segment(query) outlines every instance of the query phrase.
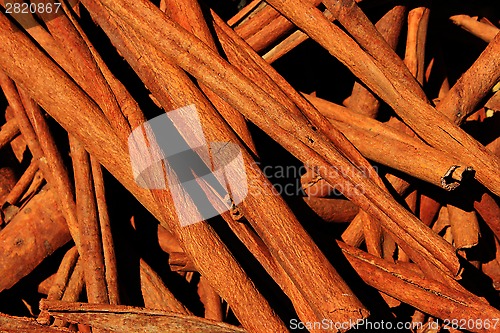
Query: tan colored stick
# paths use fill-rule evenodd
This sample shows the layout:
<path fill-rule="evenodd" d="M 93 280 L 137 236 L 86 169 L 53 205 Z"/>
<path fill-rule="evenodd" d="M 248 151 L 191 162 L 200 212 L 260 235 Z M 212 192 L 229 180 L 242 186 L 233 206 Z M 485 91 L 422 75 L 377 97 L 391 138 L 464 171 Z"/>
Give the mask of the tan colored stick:
<path fill-rule="evenodd" d="M 48 301 L 42 300 L 40 307 L 49 311 L 53 316 L 69 321 L 88 324 L 96 329 L 98 328 L 113 331 L 127 331 L 132 333 L 141 332 L 151 333 L 160 331 L 176 333 L 192 332 L 209 333 L 244 333 L 248 331 L 228 324 L 216 322 L 197 317 L 156 310 L 150 310 L 125 306 L 97 305 L 82 303 L 75 303 L 56 301 Z"/>
<path fill-rule="evenodd" d="M 76 208 L 80 234 L 81 246 L 80 256 L 81 256 L 84 269 L 87 294 L 90 303 L 100 303 L 104 304 L 109 303 L 105 272 L 104 257 L 97 212 L 97 208 L 95 200 L 95 191 L 93 187 L 90 160 L 89 156 L 80 142 L 71 135 L 69 139 L 75 182 Z"/>
<path fill-rule="evenodd" d="M 395 50 L 399 40 L 399 36 L 404 22 L 406 11 L 406 5 L 396 5 L 383 16 L 375 25 L 375 26 L 382 36 L 387 42 L 391 48 Z M 354 111 L 365 115 L 374 118 L 378 112 L 380 104 L 377 98 L 368 90 L 358 82 L 356 82 L 353 88 L 351 96 L 348 99 L 347 106 Z"/>
<path fill-rule="evenodd" d="M 29 96 L 27 92 L 20 90 L 20 95 L 27 115 L 36 133 L 37 139 L 45 158 L 43 161 L 48 165 L 50 172 L 49 182 L 52 182 L 57 190 L 60 199 L 57 203 L 61 205 L 61 210 L 64 215 L 73 239 L 80 253 L 81 253 L 80 242 L 80 232 L 78 228 L 78 223 L 76 215 L 76 210 L 71 183 L 65 166 L 59 151 L 51 134 L 45 119 L 41 112 L 40 107 Z"/>
<path fill-rule="evenodd" d="M 0 129 L 0 149 L 2 148 L 12 140 L 19 134 L 19 128 L 15 119 L 6 122 Z"/>
<path fill-rule="evenodd" d="M 360 151 L 365 157 L 403 172 L 448 190 L 456 188 L 460 183 L 463 177 L 469 171 L 466 165 L 452 156 L 447 155 L 423 143 L 418 139 L 396 130 L 389 126 L 359 114 L 355 113 L 344 107 L 313 96 L 305 95 L 337 128 L 341 129 L 344 134 Z"/>
<path fill-rule="evenodd" d="M 500 34 L 497 34 L 469 69 L 464 73 L 440 102 L 436 108 L 440 111 L 456 124 L 460 124 L 474 111 L 476 106 L 486 95 L 500 79 L 500 58 L 498 55 L 500 52 Z M 494 193 L 499 194 L 490 188 Z"/>
<path fill-rule="evenodd" d="M 450 19 L 453 23 L 477 37 L 483 40 L 488 43 L 492 41 L 495 36 L 500 32 L 500 29 L 492 25 L 485 23 L 479 21 L 467 15 L 462 14 L 450 16 Z"/>
<path fill-rule="evenodd" d="M 347 200 L 337 199 L 331 199 L 315 197 L 306 197 L 302 199 L 317 215 L 323 219 L 328 222 L 351 222 L 356 215 L 359 211 L 359 208 Z"/>
<path fill-rule="evenodd" d="M 429 20 L 430 10 L 427 6 L 421 6 L 423 7 L 412 8 L 408 14 L 408 28 L 404 63 L 418 82 L 422 85 L 424 81 L 425 65 L 425 51 L 427 32 L 427 28 Z"/>
<path fill-rule="evenodd" d="M 477 245 L 479 242 L 480 234 L 478 221 L 474 211 L 466 211 L 449 203 L 447 206 L 451 226 L 451 230 L 453 237 L 454 245 L 457 250 L 467 249 Z"/>
<path fill-rule="evenodd" d="M 104 259 L 106 285 L 108 294 L 109 304 L 114 305 L 120 304 L 118 282 L 118 276 L 116 258 L 114 247 L 113 236 L 111 230 L 110 222 L 105 194 L 105 186 L 101 166 L 97 160 L 91 156 L 90 158 L 91 166 L 91 171 L 94 188 L 98 214 L 100 231 L 100 235 L 102 239 L 102 244 Z"/>

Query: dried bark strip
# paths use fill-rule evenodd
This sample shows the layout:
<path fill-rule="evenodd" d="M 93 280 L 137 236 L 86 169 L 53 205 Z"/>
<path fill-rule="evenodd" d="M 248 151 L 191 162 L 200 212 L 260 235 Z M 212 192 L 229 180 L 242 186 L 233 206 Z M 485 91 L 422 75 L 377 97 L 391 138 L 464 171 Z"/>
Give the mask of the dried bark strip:
<path fill-rule="evenodd" d="M 76 208 L 81 245 L 80 255 L 83 263 L 88 301 L 92 303 L 109 303 L 106 281 L 103 249 L 102 242 L 97 214 L 97 208 L 91 170 L 90 157 L 80 142 L 71 135 L 69 139 L 75 181 L 75 186 Z"/>
<path fill-rule="evenodd" d="M 108 295 L 109 304 L 114 305 L 120 304 L 118 282 L 118 276 L 116 258 L 113 239 L 105 194 L 105 189 L 103 176 L 101 166 L 97 160 L 91 156 L 90 159 L 91 167 L 91 171 L 97 208 L 100 231 L 100 235 L 102 239 L 102 245 L 104 260 L 106 287 Z"/>
<path fill-rule="evenodd" d="M 405 15 L 407 10 L 405 5 L 396 5 L 386 13 L 380 20 L 375 23 L 375 26 L 382 36 L 393 50 L 396 49 L 403 24 L 405 20 Z M 347 106 L 354 111 L 365 115 L 374 118 L 378 112 L 380 103 L 376 97 L 360 83 L 356 82 L 354 85 L 351 96 L 348 99 Z"/>
<path fill-rule="evenodd" d="M 248 331 L 228 324 L 216 322 L 202 318 L 191 316 L 156 310 L 150 310 L 125 306 L 97 305 L 82 303 L 74 303 L 55 301 L 46 301 L 42 300 L 40 306 L 43 310 L 48 310 L 50 314 L 57 318 L 61 318 L 69 321 L 87 324 L 96 329 L 97 328 L 114 331 L 125 331 L 133 333 L 145 333 L 162 332 L 183 333 L 187 332 L 214 333 L 243 333 Z"/>

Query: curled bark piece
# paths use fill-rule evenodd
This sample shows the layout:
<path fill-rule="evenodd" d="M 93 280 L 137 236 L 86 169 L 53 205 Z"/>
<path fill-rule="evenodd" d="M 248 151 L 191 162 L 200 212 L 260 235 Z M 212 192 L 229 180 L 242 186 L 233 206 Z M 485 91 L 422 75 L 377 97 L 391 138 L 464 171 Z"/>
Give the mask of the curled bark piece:
<path fill-rule="evenodd" d="M 95 328 L 114 331 L 125 331 L 133 333 L 150 333 L 162 331 L 166 331 L 174 333 L 196 332 L 203 333 L 244 333 L 246 330 L 224 323 L 220 323 L 197 317 L 156 310 L 150 310 L 126 306 L 94 305 L 83 303 L 73 303 L 57 301 L 50 301 L 42 300 L 40 306 L 43 309 L 48 311 L 52 316 L 72 322 L 84 323 Z"/>

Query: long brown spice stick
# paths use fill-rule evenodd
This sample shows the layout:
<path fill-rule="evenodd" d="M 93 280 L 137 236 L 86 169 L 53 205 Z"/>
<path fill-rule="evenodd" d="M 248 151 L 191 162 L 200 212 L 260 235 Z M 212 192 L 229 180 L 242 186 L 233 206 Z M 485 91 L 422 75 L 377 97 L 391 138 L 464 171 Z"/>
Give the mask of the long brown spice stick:
<path fill-rule="evenodd" d="M 426 6 L 421 6 L 416 8 L 411 9 L 408 14 L 408 29 L 404 62 L 412 74 L 420 84 L 423 84 L 425 68 L 425 51 L 427 31 L 428 21 L 429 23 L 430 9 Z"/>
<path fill-rule="evenodd" d="M 13 81 L 2 71 L 0 71 L 0 84 L 18 125 L 20 131 L 31 153 L 39 165 L 40 169 L 42 169 L 45 177 L 50 178 L 50 172 L 46 160 L 42 159 L 43 153 L 33 128 L 27 116 L 18 91 Z"/>
<path fill-rule="evenodd" d="M 28 117 L 33 126 L 44 156 L 49 168 L 51 175 L 48 182 L 52 181 L 59 194 L 61 207 L 73 239 L 80 253 L 81 253 L 80 242 L 80 233 L 76 213 L 76 208 L 73 196 L 72 185 L 69 179 L 68 172 L 64 164 L 57 146 L 39 106 L 28 94 L 21 89 L 20 94 L 22 100 Z"/>
<path fill-rule="evenodd" d="M 488 193 L 484 193 L 481 197 L 480 200 L 474 201 L 474 208 L 486 223 L 493 232 L 498 239 L 500 239 L 500 207 L 492 196 Z"/>
<path fill-rule="evenodd" d="M 52 300 L 61 300 L 68 285 L 69 280 L 78 260 L 79 255 L 77 250 L 74 246 L 69 250 L 67 251 L 62 260 L 56 273 L 51 286 L 50 287 L 46 298 Z M 50 324 L 50 315 L 45 311 L 41 311 L 37 318 L 37 322 L 45 324 Z"/>
<path fill-rule="evenodd" d="M 0 129 L 0 149 L 2 148 L 12 140 L 19 134 L 19 128 L 15 119 L 14 119 L 7 121 Z"/>
<path fill-rule="evenodd" d="M 269 0 L 269 2 L 342 62 L 373 91 L 391 106 L 401 118 L 425 140 L 430 144 L 439 149 L 459 157 L 475 168 L 477 179 L 495 193 L 500 195 L 500 178 L 495 170 L 500 169 L 500 162 L 497 157 L 492 156 L 485 148 L 467 134 L 455 126 L 422 99 L 423 93 L 414 79 L 402 81 L 401 76 L 406 78 L 405 71 L 398 66 L 388 70 L 383 64 L 387 61 L 373 45 L 369 49 L 377 52 L 380 64 L 367 54 L 341 30 L 326 20 L 319 11 L 306 3 L 287 0 Z M 387 47 L 382 47 L 383 53 L 389 55 L 394 52 Z M 398 62 L 402 62 L 396 55 L 396 59 L 388 58 Z M 421 111 L 417 114 L 412 111 L 416 109 Z M 382 43 L 374 43 L 374 45 L 386 45 Z"/>
<path fill-rule="evenodd" d="M 375 26 L 382 36 L 387 42 L 392 49 L 396 49 L 405 18 L 406 10 L 406 5 L 396 5 L 388 11 L 380 20 L 375 23 Z M 356 82 L 353 88 L 352 93 L 348 100 L 347 106 L 354 111 L 374 118 L 378 111 L 380 104 L 377 98 L 359 82 Z"/>
<path fill-rule="evenodd" d="M 72 272 L 77 262 L 79 256 L 76 247 L 73 247 L 67 251 L 62 260 L 57 272 L 53 283 L 49 290 L 47 297 L 47 299 L 56 300 L 61 300 Z"/>
<path fill-rule="evenodd" d="M 39 169 L 38 163 L 32 161 L 21 177 L 19 179 L 15 185 L 11 190 L 7 196 L 5 197 L 4 202 L 0 202 L 2 206 L 7 203 L 9 204 L 16 205 L 21 198 L 23 194 L 28 188 L 32 182 L 36 174 Z"/>
<path fill-rule="evenodd" d="M 60 57 L 55 57 L 56 62 L 59 62 L 61 57 L 65 57 L 70 66 L 63 67 L 68 74 L 73 77 L 78 85 L 89 94 L 89 95 L 99 106 L 108 119 L 113 119 L 112 125 L 115 129 L 118 135 L 124 140 L 128 137 L 129 130 L 129 126 L 119 107 L 118 102 L 85 41 L 80 35 L 75 27 L 66 15 L 53 13 L 45 13 L 41 15 L 49 31 L 54 38 L 58 48 L 54 54 L 62 56 Z M 47 49 L 50 55 L 54 52 L 52 49 Z"/>
<path fill-rule="evenodd" d="M 0 277 L 0 291 L 10 288 L 34 269 L 47 257 L 70 240 L 69 233 L 63 216 L 57 209 L 55 191 L 46 189 L 34 196 L 20 212 L 16 214 L 13 218 L 0 233 L 0 241 L 2 245 L 0 255 L 0 267 L 2 267 L 2 274 Z"/>
<path fill-rule="evenodd" d="M 93 187 L 90 161 L 90 157 L 80 142 L 70 135 L 69 140 L 75 180 L 75 187 L 76 207 L 79 231 L 80 231 L 81 249 L 80 255 L 84 266 L 85 280 L 88 299 L 92 303 L 109 303 L 106 281 L 103 249 L 97 213 L 97 206 L 95 200 L 95 191 Z"/>
<path fill-rule="evenodd" d="M 202 223 L 186 228 L 178 227 L 174 213 L 167 208 L 173 205 L 164 205 L 167 209 L 161 210 L 150 192 L 139 187 L 132 177 L 130 163 L 125 147 L 95 104 L 79 89 L 71 82 L 69 78 L 24 37 L 15 33 L 11 27 L 0 14 L 0 27 L 4 28 L 0 34 L 2 51 L 18 55 L 10 59 L 23 58 L 29 54 L 32 61 L 19 66 L 12 62 L 0 64 L 11 68 L 10 72 L 18 82 L 27 88 L 52 116 L 70 132 L 86 145 L 87 149 L 121 182 L 168 228 L 173 230 L 181 240 L 187 253 L 196 260 L 197 267 L 201 269 L 223 288 L 228 288 L 225 298 L 238 300 L 233 309 L 241 306 L 254 309 L 255 313 L 248 317 L 250 327 L 263 326 L 262 332 L 270 327 L 275 331 L 284 331 L 284 328 L 262 297 L 251 283 L 217 236 L 215 236 L 210 228 Z M 227 278 L 230 274 L 233 279 L 229 282 L 236 282 L 239 287 L 230 289 Z M 267 320 L 260 322 L 253 321 L 256 315 Z M 224 270 L 212 270 L 213 265 L 221 266 Z M 53 81 L 54 85 L 45 85 L 47 78 Z M 53 100 L 50 96 L 59 96 L 60 99 Z M 89 132 L 95 133 L 91 138 L 87 136 Z M 204 240 L 204 244 L 199 243 L 200 238 Z M 87 112 L 79 112 L 82 108 Z M 8 52 L 3 47 L 8 47 Z"/>
<path fill-rule="evenodd" d="M 324 0 L 323 3 L 345 28 L 356 41 L 373 59 L 378 66 L 384 66 L 385 73 L 393 77 L 398 77 L 399 81 L 405 88 L 424 100 L 426 100 L 425 94 L 419 86 L 410 72 L 388 43 L 387 41 L 361 10 L 354 0 L 350 0 L 339 2 L 332 0 Z M 343 39 L 340 34 L 336 33 L 336 38 Z"/>
<path fill-rule="evenodd" d="M 500 32 L 500 29 L 492 25 L 478 21 L 478 20 L 466 15 L 460 14 L 462 15 L 454 15 L 449 18 L 455 24 L 465 30 L 487 42 L 491 42 L 496 35 Z"/>
<path fill-rule="evenodd" d="M 95 196 L 97 207 L 100 231 L 100 235 L 102 239 L 102 244 L 104 260 L 106 285 L 108 294 L 109 304 L 114 305 L 120 304 L 118 281 L 118 277 L 116 257 L 114 247 L 113 236 L 111 230 L 110 221 L 105 194 L 105 187 L 101 165 L 92 155 L 90 158 L 92 179 L 93 181 Z"/>
<path fill-rule="evenodd" d="M 500 316 L 500 312 L 493 307 L 486 304 L 475 295 L 456 290 L 438 282 L 421 276 L 403 268 L 397 264 L 393 264 L 370 255 L 364 252 L 339 243 L 346 257 L 356 271 L 366 283 L 424 312 L 441 319 L 466 319 L 475 320 L 479 319 L 493 321 Z M 474 332 L 491 332 L 491 327 L 481 326 L 468 328 Z"/>
<path fill-rule="evenodd" d="M 221 301 L 220 297 L 205 278 L 200 277 L 200 281 L 198 285 L 198 293 L 204 305 L 204 318 L 208 319 L 222 322 L 224 319 Z"/>
<path fill-rule="evenodd" d="M 47 310 L 54 316 L 58 318 L 62 318 L 69 321 L 88 324 L 94 328 L 98 328 L 113 331 L 122 331 L 148 333 L 163 331 L 175 333 L 193 332 L 208 333 L 244 333 L 248 331 L 232 325 L 216 322 L 202 318 L 163 311 L 143 309 L 135 307 L 127 306 L 95 305 L 93 304 L 41 300 L 40 308 Z"/>
<path fill-rule="evenodd" d="M 460 124 L 474 111 L 476 106 L 486 95 L 500 79 L 500 34 L 497 34 L 469 69 L 464 73 L 440 102 L 436 108 L 456 124 Z M 494 193 L 499 194 L 490 188 Z"/>
<path fill-rule="evenodd" d="M 313 96 L 305 95 L 324 115 L 328 117 L 337 128 L 341 129 L 346 136 L 361 152 L 365 157 L 403 172 L 448 190 L 456 188 L 460 183 L 464 174 L 468 172 L 467 166 L 462 162 L 452 156 L 447 155 L 406 134 L 396 130 L 389 126 L 359 114 L 354 113 L 347 108 Z M 390 148 L 398 147 L 394 149 L 387 149 Z"/>
<path fill-rule="evenodd" d="M 106 2 L 106 6 L 114 11 L 133 26 L 134 30 L 147 36 L 167 55 L 178 62 L 181 66 L 196 77 L 204 82 L 238 109 L 265 131 L 269 133 L 273 132 L 278 142 L 295 154 L 299 158 L 311 165 L 323 166 L 324 172 L 329 169 L 329 165 L 340 165 L 341 169 L 348 170 L 352 168 L 346 164 L 335 150 L 323 146 L 324 140 L 319 133 L 309 126 L 297 126 L 297 119 L 291 115 L 281 112 L 282 106 L 276 104 L 261 90 L 205 47 L 197 40 L 161 15 L 158 9 L 142 2 L 137 2 L 133 4 L 111 3 Z M 449 245 L 444 243 L 441 238 L 434 235 L 424 228 L 415 218 L 394 202 L 392 198 L 372 185 L 361 175 L 357 173 L 347 175 L 334 172 L 329 175 L 321 174 L 333 184 L 339 182 L 345 183 L 344 175 L 349 180 L 344 189 L 351 199 L 360 204 L 363 209 L 368 211 L 384 221 L 388 229 L 399 234 L 399 238 L 412 244 L 413 248 L 419 248 L 418 252 L 439 267 L 443 267 L 436 258 L 440 258 L 448 263 L 447 265 L 455 273 L 458 269 L 458 263 L 455 255 L 447 249 Z M 294 137 L 302 141 L 284 140 L 288 132 L 273 126 L 271 131 L 269 120 L 269 116 L 276 112 L 280 115 L 280 125 L 286 127 L 288 131 L 295 132 Z M 147 13 L 148 17 L 159 29 L 153 30 L 144 25 L 140 25 L 133 17 L 138 5 L 142 14 Z M 313 144 L 321 155 L 312 154 L 308 146 Z M 426 243 L 425 248 L 431 249 L 434 254 L 430 255 L 419 242 Z M 229 95 L 226 85 L 236 85 Z M 356 189 L 353 184 L 363 187 L 364 193 Z M 404 222 L 404 229 L 399 226 L 394 221 Z M 169 35 L 172 39 L 159 38 L 160 34 L 164 36 Z M 262 109 L 268 110 L 265 118 L 261 113 Z M 207 61 L 210 61 L 210 70 L 206 71 Z M 392 216 L 393 220 L 383 213 L 384 210 Z M 324 157 L 332 161 L 325 165 Z M 377 203 L 384 202 L 384 208 Z M 391 209 L 387 209 L 387 204 L 392 205 Z M 227 81 L 219 81 L 222 76 Z M 190 49 L 190 53 L 186 53 L 186 48 Z M 287 120 L 290 116 L 295 119 Z M 372 201 L 373 205 L 367 203 Z"/>
<path fill-rule="evenodd" d="M 181 2 L 173 0 L 166 0 L 167 8 L 166 12 L 172 20 L 176 22 L 199 38 L 214 50 L 217 50 L 217 48 L 203 14 L 202 10 L 197 1 L 193 0 Z M 203 84 L 199 84 L 201 89 L 209 99 L 228 124 L 238 135 L 249 149 L 256 155 L 258 155 L 254 144 L 243 115 L 240 113 Z M 187 16 L 191 19 L 186 20 Z"/>

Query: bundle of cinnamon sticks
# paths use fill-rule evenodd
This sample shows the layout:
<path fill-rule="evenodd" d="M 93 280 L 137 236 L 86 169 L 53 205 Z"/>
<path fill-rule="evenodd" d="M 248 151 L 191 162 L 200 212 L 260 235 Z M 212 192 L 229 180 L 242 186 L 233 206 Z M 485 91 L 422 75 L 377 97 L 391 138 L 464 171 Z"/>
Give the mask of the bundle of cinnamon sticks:
<path fill-rule="evenodd" d="M 294 332 L 341 332 L 380 329 L 413 332 L 500 332 L 499 292 L 500 288 L 500 17 L 489 4 L 449 5 L 427 1 L 356 0 L 254 0 L 250 1 L 144 0 L 0 0 L 0 316 L 0 332 Z M 217 158 L 231 146 L 238 152 L 222 167 Z"/>

